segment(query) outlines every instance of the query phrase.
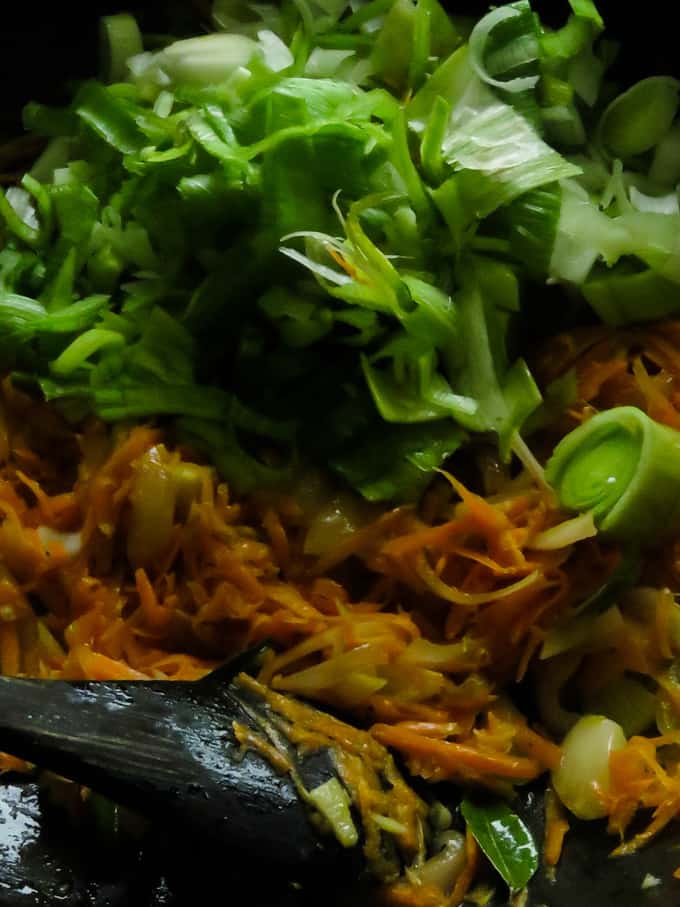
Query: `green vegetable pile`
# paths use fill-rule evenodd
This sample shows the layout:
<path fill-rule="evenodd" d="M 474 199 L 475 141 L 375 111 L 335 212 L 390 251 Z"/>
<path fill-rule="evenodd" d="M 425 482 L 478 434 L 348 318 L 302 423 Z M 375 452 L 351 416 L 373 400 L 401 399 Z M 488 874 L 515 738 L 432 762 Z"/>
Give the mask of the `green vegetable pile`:
<path fill-rule="evenodd" d="M 50 140 L 29 174 L 0 196 L 0 365 L 25 387 L 37 387 L 75 418 L 92 411 L 109 421 L 171 416 L 180 434 L 203 446 L 230 483 L 241 491 L 290 479 L 301 462 L 327 466 L 370 500 L 413 500 L 444 460 L 475 434 L 497 438 L 503 458 L 526 451 L 519 432 L 540 418 L 541 394 L 513 342 L 529 285 L 573 284 L 603 322 L 615 325 L 660 317 L 680 309 L 680 213 L 676 188 L 680 175 L 679 83 L 665 76 L 646 79 L 621 94 L 606 78 L 616 51 L 591 0 L 570 0 L 571 16 L 560 30 L 544 28 L 526 0 L 499 7 L 477 21 L 447 15 L 436 0 L 291 0 L 280 5 L 217 0 L 212 13 L 215 32 L 146 48 L 133 18 L 123 14 L 103 20 L 108 47 L 108 81 L 83 81 L 66 110 L 31 104 L 25 109 L 25 128 Z"/>

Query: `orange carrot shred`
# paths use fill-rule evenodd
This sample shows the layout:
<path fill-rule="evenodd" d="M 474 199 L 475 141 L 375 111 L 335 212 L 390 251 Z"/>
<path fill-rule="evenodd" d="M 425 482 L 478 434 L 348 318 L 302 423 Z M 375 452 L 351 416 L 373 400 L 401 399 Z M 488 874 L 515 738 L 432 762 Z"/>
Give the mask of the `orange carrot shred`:
<path fill-rule="evenodd" d="M 466 851 L 466 862 L 463 871 L 457 879 L 453 890 L 448 899 L 448 904 L 451 907 L 458 907 L 463 901 L 471 886 L 477 872 L 480 855 L 479 847 L 469 827 L 466 831 L 465 845 Z"/>
<path fill-rule="evenodd" d="M 546 792 L 544 801 L 545 807 L 545 833 L 543 853 L 544 862 L 547 866 L 554 867 L 558 865 L 566 835 L 569 830 L 569 824 L 565 812 L 554 791 L 550 787 Z"/>

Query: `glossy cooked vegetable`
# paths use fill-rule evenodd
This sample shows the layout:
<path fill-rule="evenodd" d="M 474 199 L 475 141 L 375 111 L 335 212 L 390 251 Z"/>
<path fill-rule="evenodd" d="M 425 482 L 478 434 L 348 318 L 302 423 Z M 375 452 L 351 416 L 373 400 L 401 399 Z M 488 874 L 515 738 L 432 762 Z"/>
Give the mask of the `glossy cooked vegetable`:
<path fill-rule="evenodd" d="M 596 524 L 602 533 L 615 538 L 656 546 L 663 537 L 674 537 L 680 530 L 680 432 L 654 422 L 639 409 L 632 407 L 618 407 L 595 416 L 560 442 L 547 466 L 546 478 L 555 489 L 565 509 L 592 512 Z"/>
<path fill-rule="evenodd" d="M 678 312 L 678 82 L 655 75 L 629 88 L 608 81 L 614 53 L 593 3 L 577 0 L 563 29 L 547 29 L 524 0 L 494 9 L 478 21 L 448 16 L 434 0 L 248 6 L 225 0 L 213 8 L 214 33 L 149 44 L 128 14 L 104 19 L 110 83 L 84 81 L 65 111 L 29 104 L 25 125 L 49 140 L 30 173 L 0 196 L 0 364 L 13 375 L 3 389 L 0 664 L 3 673 L 114 679 L 194 679 L 249 642 L 267 639 L 273 645 L 259 677 L 262 687 L 331 706 L 369 730 L 344 737 L 345 783 L 316 791 L 317 808 L 347 847 L 357 846 L 346 791 L 361 791 L 353 747 L 372 739 L 398 753 L 414 776 L 490 790 L 490 805 L 467 799 L 459 814 L 386 809 L 380 772 L 370 781 L 368 849 L 393 872 L 395 843 L 407 858 L 402 876 L 391 875 L 387 897 L 403 907 L 459 903 L 468 891 L 483 900 L 489 861 L 512 889 L 522 889 L 536 868 L 536 850 L 509 802 L 518 786 L 551 773 L 544 860 L 556 867 L 569 822 L 559 800 L 576 816 L 607 816 L 623 853 L 637 849 L 679 813 L 677 660 L 680 655 L 676 509 L 680 488 L 674 457 L 680 412 L 677 323 L 643 324 Z M 565 285 L 579 319 L 603 324 L 556 338 L 525 362 L 518 338 L 537 314 L 535 294 L 547 281 Z M 516 684 L 525 680 L 541 720 L 530 723 L 513 702 Z M 23 395 L 41 391 L 63 416 L 54 439 L 54 415 Z M 653 811 L 643 832 L 627 832 L 638 810 Z"/>

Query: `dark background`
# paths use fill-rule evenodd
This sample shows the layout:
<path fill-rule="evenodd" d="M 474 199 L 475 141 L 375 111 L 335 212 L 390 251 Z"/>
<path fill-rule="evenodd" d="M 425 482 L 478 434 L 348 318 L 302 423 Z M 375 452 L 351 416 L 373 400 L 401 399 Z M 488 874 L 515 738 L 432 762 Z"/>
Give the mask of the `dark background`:
<path fill-rule="evenodd" d="M 205 13 L 210 0 L 180 0 L 174 3 L 162 0 L 142 0 L 127 3 L 114 0 L 62 0 L 49 6 L 20 0 L 4 0 L 0 5 L 0 130 L 6 132 L 20 123 L 18 113 L 22 105 L 29 100 L 48 102 L 66 99 L 65 86 L 69 78 L 96 73 L 98 40 L 97 28 L 100 15 L 129 10 L 137 13 L 143 26 L 153 30 L 163 30 L 168 23 L 168 10 L 175 26 L 183 17 L 187 23 L 197 13 Z M 672 13 L 675 4 L 666 0 L 648 0 L 639 4 L 622 0 L 599 0 L 598 5 L 606 21 L 608 35 L 615 36 L 623 42 L 625 53 L 623 65 L 630 81 L 641 75 L 670 74 L 678 71 L 678 40 Z M 568 11 L 567 0 L 535 0 L 533 6 L 549 22 L 557 26 L 565 21 Z M 471 0 L 455 0 L 448 6 L 457 13 L 482 13 L 490 4 Z"/>

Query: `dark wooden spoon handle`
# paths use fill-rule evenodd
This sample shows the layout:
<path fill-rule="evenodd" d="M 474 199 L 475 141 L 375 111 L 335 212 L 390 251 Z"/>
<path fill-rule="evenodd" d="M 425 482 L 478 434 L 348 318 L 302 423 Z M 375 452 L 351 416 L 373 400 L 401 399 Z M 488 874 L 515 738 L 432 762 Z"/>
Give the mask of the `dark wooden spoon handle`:
<path fill-rule="evenodd" d="M 235 689 L 224 684 L 129 682 L 125 683 L 44 681 L 0 677 L 0 748 L 70 778 L 143 812 L 164 815 L 179 822 L 179 834 L 206 833 L 251 854 L 256 851 L 281 864 L 298 865 L 317 861 L 327 852 L 328 844 L 312 824 L 289 776 L 279 774 L 267 760 L 252 752 L 243 753 L 233 733 L 233 720 L 253 726 L 253 705 L 240 699 Z M 320 784 L 334 772 L 331 759 L 314 761 Z"/>

